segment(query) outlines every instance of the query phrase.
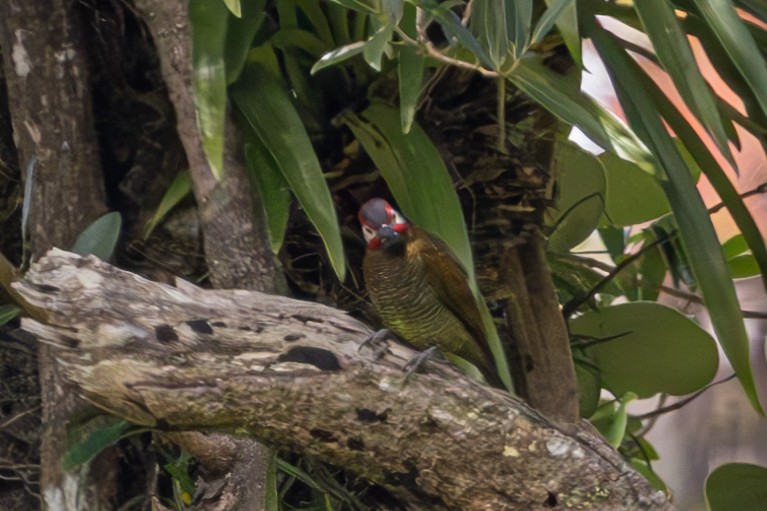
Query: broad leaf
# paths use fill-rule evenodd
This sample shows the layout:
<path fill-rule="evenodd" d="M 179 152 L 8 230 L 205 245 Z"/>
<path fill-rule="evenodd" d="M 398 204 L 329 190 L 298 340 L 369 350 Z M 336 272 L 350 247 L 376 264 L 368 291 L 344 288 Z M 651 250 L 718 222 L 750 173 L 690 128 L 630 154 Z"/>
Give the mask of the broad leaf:
<path fill-rule="evenodd" d="M 217 181 L 221 181 L 223 174 L 223 163 L 225 124 L 227 99 L 227 76 L 224 56 L 229 15 L 228 9 L 221 1 L 201 0 L 189 0 L 189 17 L 192 29 L 193 81 L 198 127 L 201 135 L 202 143 L 212 173 Z"/>
<path fill-rule="evenodd" d="M 514 27 L 508 27 L 510 2 L 500 2 L 493 0 L 474 0 L 472 6 L 471 21 L 470 25 L 478 40 L 489 56 L 494 69 L 500 69 L 507 58 L 510 42 L 509 35 Z"/>
<path fill-rule="evenodd" d="M 390 40 L 394 30 L 394 25 L 387 24 L 380 27 L 367 41 L 363 49 L 363 56 L 366 62 L 376 71 L 380 71 L 382 58 L 387 45 Z"/>
<path fill-rule="evenodd" d="M 600 372 L 603 386 L 617 396 L 633 391 L 641 398 L 647 398 L 659 393 L 682 395 L 701 389 L 712 380 L 718 367 L 718 353 L 716 344 L 712 337 L 694 322 L 674 309 L 652 302 L 635 302 L 589 311 L 569 322 L 570 333 L 589 344 L 584 350 Z"/>
<path fill-rule="evenodd" d="M 84 230 L 79 236 L 70 250 L 82 256 L 93 255 L 107 262 L 111 258 L 120 235 L 122 221 L 120 213 L 116 212 L 111 212 L 104 215 L 95 221 Z"/>
<path fill-rule="evenodd" d="M 618 226 L 629 226 L 645 222 L 659 217 L 670 212 L 668 201 L 658 181 L 635 164 L 617 157 L 612 153 L 606 152 L 597 157 L 603 166 L 607 185 L 605 214 L 612 224 Z"/>
<path fill-rule="evenodd" d="M 231 91 L 232 97 L 252 128 L 271 155 L 310 220 L 317 229 L 323 241 L 331 263 L 339 279 L 343 282 L 345 275 L 345 258 L 334 205 L 320 165 L 304 126 L 290 99 L 289 94 L 274 76 L 258 65 L 248 65 L 244 70 L 241 78 Z"/>
<path fill-rule="evenodd" d="M 564 252 L 581 243 L 595 230 L 604 211 L 604 199 L 606 187 L 604 172 L 598 158 L 584 151 L 571 142 L 559 141 L 556 145 L 554 163 L 554 167 L 560 192 L 555 208 L 549 208 L 546 212 L 546 222 L 554 228 L 549 237 L 548 247 L 551 251 Z"/>
<path fill-rule="evenodd" d="M 767 467 L 746 463 L 729 463 L 720 466 L 710 473 L 705 484 L 705 494 L 707 506 L 710 511 L 758 510 L 764 510 L 767 499 Z"/>

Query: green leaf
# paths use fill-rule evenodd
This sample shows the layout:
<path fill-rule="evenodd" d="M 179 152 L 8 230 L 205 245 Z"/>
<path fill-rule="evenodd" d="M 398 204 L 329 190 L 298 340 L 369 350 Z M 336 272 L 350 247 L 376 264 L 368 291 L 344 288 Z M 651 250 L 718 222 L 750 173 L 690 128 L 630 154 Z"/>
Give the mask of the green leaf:
<path fill-rule="evenodd" d="M 401 128 L 404 133 L 408 133 L 411 129 L 422 88 L 424 71 L 426 59 L 414 49 L 406 46 L 401 48 L 399 52 L 398 66 L 399 80 L 400 104 L 400 112 Z"/>
<path fill-rule="evenodd" d="M 0 305 L 0 325 L 4 325 L 14 318 L 20 314 L 22 310 L 17 306 L 13 304 L 6 304 L 4 305 Z"/>
<path fill-rule="evenodd" d="M 243 71 L 241 78 L 231 91 L 232 97 L 252 128 L 271 155 L 310 220 L 317 229 L 322 239 L 333 267 L 340 281 L 345 279 L 345 260 L 342 242 L 334 205 L 320 165 L 308 135 L 295 108 L 291 102 L 289 94 L 275 77 L 258 65 L 248 65 Z"/>
<path fill-rule="evenodd" d="M 238 18 L 242 17 L 242 12 L 240 2 L 240 0 L 222 0 L 231 13 Z"/>
<path fill-rule="evenodd" d="M 299 29 L 280 29 L 271 37 L 271 41 L 274 46 L 279 49 L 284 50 L 288 48 L 298 48 L 315 58 L 320 58 L 326 51 L 328 47 L 324 42 L 311 32 Z"/>
<path fill-rule="evenodd" d="M 363 13 L 372 15 L 381 13 L 380 11 L 372 6 L 371 7 L 371 2 L 363 0 L 328 0 L 345 7 L 351 10 Z M 373 2 L 374 4 L 378 4 L 378 2 Z"/>
<path fill-rule="evenodd" d="M 510 43 L 509 34 L 513 27 L 508 27 L 510 10 L 508 2 L 499 2 L 495 0 L 473 0 L 470 27 L 493 63 L 493 69 L 500 69 L 507 59 Z"/>
<path fill-rule="evenodd" d="M 620 446 L 625 435 L 628 422 L 627 405 L 630 401 L 636 399 L 636 395 L 629 392 L 620 399 L 614 402 L 603 402 L 596 412 L 589 420 L 613 447 L 617 449 Z"/>
<path fill-rule="evenodd" d="M 705 487 L 705 494 L 707 506 L 710 511 L 731 511 L 735 510 L 764 511 L 767 507 L 767 468 L 749 463 L 729 463 L 720 466 L 710 473 L 706 480 Z"/>
<path fill-rule="evenodd" d="M 175 206 L 192 193 L 192 184 L 191 177 L 188 170 L 183 170 L 177 174 L 173 181 L 165 193 L 157 209 L 150 219 L 144 230 L 143 239 L 146 240 L 157 226 Z"/>
<path fill-rule="evenodd" d="M 633 4 L 641 19 L 646 32 L 650 38 L 660 61 L 672 79 L 681 96 L 692 112 L 701 122 L 711 135 L 721 152 L 732 162 L 732 156 L 729 149 L 728 140 L 712 91 L 700 72 L 688 40 L 677 19 L 674 8 L 668 0 L 644 0 Z"/>
<path fill-rule="evenodd" d="M 103 260 L 107 261 L 111 258 L 120 234 L 122 221 L 120 213 L 116 212 L 111 212 L 104 215 L 95 221 L 84 230 L 78 237 L 70 250 L 82 256 L 94 255 Z"/>
<path fill-rule="evenodd" d="M 595 143 L 606 149 L 614 152 L 625 159 L 645 165 L 648 157 L 647 151 L 632 132 L 617 118 L 581 91 L 579 83 L 572 78 L 555 73 L 538 62 L 528 59 L 521 59 L 509 78 L 519 89 L 563 121 L 579 128 Z"/>
<path fill-rule="evenodd" d="M 591 362 L 584 358 L 583 353 L 574 353 L 575 357 L 575 372 L 578 384 L 578 388 L 579 412 L 581 417 L 588 418 L 594 414 L 597 408 L 599 401 L 601 389 L 601 381 L 599 373 L 595 368 L 591 367 Z"/>
<path fill-rule="evenodd" d="M 506 25 L 508 33 L 507 34 L 508 39 L 513 43 L 514 54 L 516 58 L 520 58 L 526 50 L 529 44 L 530 38 L 530 33 L 532 22 L 533 4 L 533 0 L 516 0 L 512 2 L 497 2 L 501 4 L 506 4 L 508 10 L 506 12 L 507 20 Z"/>
<path fill-rule="evenodd" d="M 548 249 L 555 252 L 564 252 L 584 241 L 595 230 L 604 210 L 605 176 L 599 160 L 591 154 L 584 151 L 574 144 L 566 141 L 558 141 L 555 150 L 554 167 L 560 191 L 560 195 L 555 208 L 549 208 L 546 212 L 546 223 L 556 226 L 549 237 Z"/>
<path fill-rule="evenodd" d="M 313 74 L 325 68 L 346 60 L 363 52 L 367 43 L 366 41 L 360 41 L 332 50 L 321 57 L 314 65 L 309 72 Z"/>
<path fill-rule="evenodd" d="M 189 16 L 192 34 L 193 83 L 198 127 L 201 135 L 202 143 L 212 173 L 218 182 L 223 178 L 223 163 L 225 124 L 227 99 L 227 79 L 224 55 L 226 45 L 229 11 L 220 0 L 189 0 Z"/>
<path fill-rule="evenodd" d="M 263 206 L 267 221 L 268 236 L 273 253 L 277 254 L 281 248 L 289 219 L 290 205 L 290 195 L 289 186 L 277 163 L 264 145 L 250 126 L 245 126 L 243 130 L 244 148 L 247 166 L 249 174 L 258 191 L 259 199 Z"/>
<path fill-rule="evenodd" d="M 605 213 L 610 222 L 616 226 L 629 226 L 645 222 L 659 217 L 670 212 L 670 206 L 661 186 L 658 181 L 634 163 L 624 160 L 609 152 L 605 152 L 598 157 L 603 166 L 606 179 L 606 202 Z"/>
<path fill-rule="evenodd" d="M 279 505 L 280 501 L 278 486 L 276 455 L 274 451 L 270 451 L 266 474 L 266 479 L 264 484 L 265 488 L 265 511 L 279 511 L 280 507 Z"/>
<path fill-rule="evenodd" d="M 634 392 L 641 398 L 647 398 L 659 393 L 682 395 L 701 389 L 712 380 L 718 367 L 718 355 L 716 343 L 708 333 L 691 320 L 674 309 L 652 302 L 632 302 L 589 311 L 569 322 L 570 334 L 593 341 L 584 350 L 600 371 L 603 386 L 617 396 L 623 395 L 627 392 Z"/>
<path fill-rule="evenodd" d="M 560 18 L 568 14 L 575 6 L 574 0 L 549 0 L 546 2 L 548 7 L 541 16 L 536 25 L 531 38 L 531 44 L 534 45 L 540 42 L 548 33 L 555 24 L 559 22 Z"/>
<path fill-rule="evenodd" d="M 639 458 L 632 458 L 628 460 L 632 467 L 649 481 L 656 490 L 667 492 L 667 485 L 653 469 L 649 462 L 647 460 Z"/>
<path fill-rule="evenodd" d="M 767 115 L 767 68 L 758 47 L 743 21 L 741 20 L 731 2 L 724 0 L 693 0 L 718 40 L 752 91 L 764 115 Z"/>
<path fill-rule="evenodd" d="M 464 47 L 477 57 L 480 63 L 489 69 L 494 69 L 494 63 L 490 57 L 472 33 L 462 24 L 460 19 L 455 13 L 450 10 L 450 1 L 440 5 L 436 0 L 421 0 L 419 7 L 431 15 L 440 25 L 448 38 L 454 38 Z"/>
<path fill-rule="evenodd" d="M 735 257 L 742 254 L 748 250 L 748 246 L 743 235 L 741 234 L 737 234 L 729 239 L 724 243 L 722 245 L 723 252 L 727 260 L 730 260 Z"/>
<path fill-rule="evenodd" d="M 691 157 L 697 165 L 695 170 L 701 170 L 708 178 L 730 213 L 752 251 L 760 270 L 764 284 L 767 288 L 767 246 L 755 221 L 736 188 L 717 160 L 686 119 L 682 116 L 671 102 L 660 90 L 656 83 L 652 80 L 642 71 L 634 77 L 644 85 L 655 100 L 657 109 L 682 143 L 687 151 L 682 153 L 689 168 L 691 164 L 686 158 Z"/>
<path fill-rule="evenodd" d="M 690 172 L 657 112 L 656 105 L 649 91 L 637 77 L 637 65 L 615 41 L 613 36 L 601 29 L 595 29 L 589 33 L 606 65 L 625 113 L 638 135 L 650 149 L 668 176 L 668 180 L 662 183 L 680 229 L 680 234 L 691 267 L 701 289 L 715 329 L 722 346 L 754 408 L 763 414 L 756 392 L 749 356 L 749 344 L 733 283 L 717 237 L 705 206 L 692 180 Z"/>
<path fill-rule="evenodd" d="M 395 26 L 391 24 L 387 24 L 380 27 L 368 40 L 365 44 L 363 50 L 363 56 L 365 60 L 371 67 L 377 71 L 381 71 L 381 63 L 384 51 L 392 36 Z"/>
<path fill-rule="evenodd" d="M 71 470 L 91 460 L 105 449 L 127 436 L 147 431 L 149 429 L 139 428 L 125 420 L 109 415 L 99 415 L 83 424 L 71 429 L 68 433 L 67 450 L 63 457 L 62 464 L 64 470 Z"/>
<path fill-rule="evenodd" d="M 735 257 L 727 261 L 730 271 L 731 278 L 746 278 L 755 276 L 760 274 L 760 270 L 754 257 L 750 254 L 746 254 Z"/>
<path fill-rule="evenodd" d="M 241 18 L 229 18 L 226 36 L 224 57 L 226 72 L 226 82 L 229 86 L 237 79 L 245 63 L 251 44 L 266 18 L 265 8 L 266 0 L 248 0 Z"/>
<path fill-rule="evenodd" d="M 553 18 L 559 32 L 576 64 L 579 69 L 583 67 L 582 59 L 581 40 L 579 32 L 577 13 L 577 2 L 568 0 L 545 0 L 548 8 L 541 17 L 534 31 L 532 44 L 536 44 L 549 30 L 546 26 Z"/>

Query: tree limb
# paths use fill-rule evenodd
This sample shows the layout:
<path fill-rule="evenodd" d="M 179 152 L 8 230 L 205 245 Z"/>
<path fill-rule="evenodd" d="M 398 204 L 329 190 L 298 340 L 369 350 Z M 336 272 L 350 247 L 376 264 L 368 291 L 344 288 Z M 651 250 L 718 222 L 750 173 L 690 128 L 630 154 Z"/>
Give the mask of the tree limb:
<path fill-rule="evenodd" d="M 413 374 L 406 383 L 401 368 L 414 352 L 394 342 L 379 361 L 370 348 L 358 348 L 370 329 L 342 312 L 319 304 L 242 290 L 205 290 L 181 281 L 176 288 L 148 281 L 99 261 L 53 249 L 15 287 L 27 301 L 50 312 L 47 325 L 27 318 L 22 327 L 58 349 L 57 354 L 69 378 L 79 385 L 86 398 L 102 408 L 140 424 L 172 431 L 205 430 L 249 435 L 274 447 L 285 447 L 346 468 L 384 486 L 414 509 L 538 509 L 581 507 L 616 510 L 672 509 L 666 498 L 626 464 L 586 423 L 563 426 L 542 416 L 512 396 L 470 380 L 445 363 L 426 362 L 426 374 Z"/>

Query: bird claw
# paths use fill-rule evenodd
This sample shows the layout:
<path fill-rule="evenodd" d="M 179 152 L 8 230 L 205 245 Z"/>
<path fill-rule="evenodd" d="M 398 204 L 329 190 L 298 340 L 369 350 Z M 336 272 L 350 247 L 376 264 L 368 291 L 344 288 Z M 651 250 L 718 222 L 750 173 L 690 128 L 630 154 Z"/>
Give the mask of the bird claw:
<path fill-rule="evenodd" d="M 388 349 L 388 346 L 385 341 L 389 338 L 394 336 L 393 332 L 388 329 L 384 328 L 379 330 L 364 340 L 360 344 L 358 347 L 358 353 L 364 346 L 371 345 L 373 350 L 373 355 L 376 360 L 382 358 L 386 353 Z"/>
<path fill-rule="evenodd" d="M 419 353 L 410 359 L 403 367 L 403 371 L 406 372 L 406 380 L 427 360 L 431 359 L 435 354 L 438 350 L 438 346 L 431 346 L 426 350 Z"/>

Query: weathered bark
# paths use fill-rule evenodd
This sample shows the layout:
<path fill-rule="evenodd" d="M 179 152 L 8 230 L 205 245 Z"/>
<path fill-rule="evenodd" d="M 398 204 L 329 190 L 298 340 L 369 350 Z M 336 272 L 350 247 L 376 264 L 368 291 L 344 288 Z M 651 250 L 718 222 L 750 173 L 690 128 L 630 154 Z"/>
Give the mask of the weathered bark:
<path fill-rule="evenodd" d="M 89 76 L 80 23 L 72 2 L 61 0 L 34 2 L 9 0 L 0 16 L 0 34 L 16 150 L 32 195 L 24 199 L 30 204 L 28 228 L 32 257 L 38 257 L 54 245 L 69 247 L 84 228 L 106 209 L 100 162 L 89 89 Z M 116 487 L 107 470 L 73 473 L 62 472 L 60 461 L 66 448 L 66 423 L 69 416 L 85 404 L 76 397 L 73 387 L 59 375 L 59 369 L 46 346 L 41 346 L 38 356 L 44 430 L 40 449 L 41 465 L 40 483 L 44 507 L 65 510 L 85 509 L 94 510 L 108 508 Z"/>
<path fill-rule="evenodd" d="M 384 486 L 412 509 L 547 509 L 553 507 L 615 510 L 672 509 L 665 496 L 636 473 L 586 424 L 562 424 L 546 418 L 512 396 L 470 380 L 446 364 L 426 362 L 427 374 L 414 374 L 406 381 L 400 368 L 414 353 L 402 345 L 390 344 L 384 357 L 377 361 L 373 350 L 358 347 L 370 330 L 341 311 L 318 304 L 241 290 L 204 290 L 180 281 L 178 289 L 151 282 L 98 261 L 55 250 L 39 261 L 15 287 L 28 302 L 49 311 L 48 324 L 26 318 L 22 327 L 57 347 L 57 356 L 87 398 L 102 408 L 141 424 L 172 431 L 199 430 L 235 432 L 338 464 Z"/>

